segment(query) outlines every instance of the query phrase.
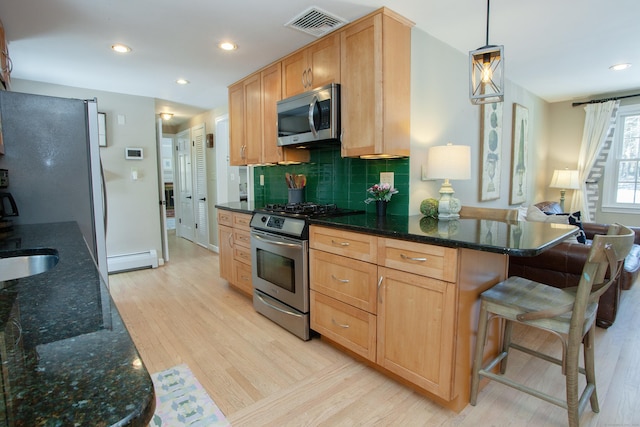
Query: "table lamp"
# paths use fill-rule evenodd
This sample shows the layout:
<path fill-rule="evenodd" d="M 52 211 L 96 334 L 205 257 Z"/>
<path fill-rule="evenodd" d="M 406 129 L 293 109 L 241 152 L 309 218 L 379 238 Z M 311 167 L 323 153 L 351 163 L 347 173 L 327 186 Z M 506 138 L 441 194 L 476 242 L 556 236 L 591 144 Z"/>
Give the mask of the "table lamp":
<path fill-rule="evenodd" d="M 455 219 L 460 217 L 459 213 L 461 208 L 460 200 L 453 197 L 455 192 L 449 180 L 463 180 L 470 179 L 470 147 L 461 145 L 453 145 L 450 143 L 444 146 L 437 146 L 429 148 L 426 168 L 428 177 L 434 179 L 445 179 L 439 191 L 440 197 L 438 208 L 438 219 Z"/>
<path fill-rule="evenodd" d="M 550 188 L 560 188 L 560 195 L 561 193 L 560 202 L 560 207 L 563 212 L 565 211 L 564 206 L 565 198 L 565 194 L 567 189 L 571 189 L 575 190 L 580 188 L 579 183 L 578 170 L 571 170 L 565 169 L 563 170 L 555 170 L 550 184 Z"/>

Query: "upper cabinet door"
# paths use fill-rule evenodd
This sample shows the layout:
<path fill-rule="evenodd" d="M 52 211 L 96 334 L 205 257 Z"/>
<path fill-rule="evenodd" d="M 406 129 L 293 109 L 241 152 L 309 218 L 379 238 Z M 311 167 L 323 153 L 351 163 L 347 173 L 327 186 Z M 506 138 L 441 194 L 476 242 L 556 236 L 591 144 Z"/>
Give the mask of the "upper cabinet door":
<path fill-rule="evenodd" d="M 341 116 L 343 132 L 342 141 L 342 157 L 368 157 L 409 156 L 410 146 L 410 111 L 411 29 L 412 23 L 386 9 L 358 22 L 341 31 Z"/>
<path fill-rule="evenodd" d="M 229 164 L 235 166 L 246 165 L 244 137 L 244 87 L 241 81 L 229 87 Z"/>
<path fill-rule="evenodd" d="M 327 36 L 315 43 L 289 56 L 282 61 L 284 92 L 283 96 L 286 98 L 319 87 L 332 83 L 340 83 L 340 42 L 339 33 L 335 33 Z"/>
<path fill-rule="evenodd" d="M 282 97 L 282 86 L 281 63 L 279 62 L 269 67 L 268 67 L 261 72 L 262 88 L 263 135 L 262 146 L 262 162 L 267 163 L 276 163 L 280 161 L 280 152 L 283 150 L 277 146 L 277 103 Z"/>

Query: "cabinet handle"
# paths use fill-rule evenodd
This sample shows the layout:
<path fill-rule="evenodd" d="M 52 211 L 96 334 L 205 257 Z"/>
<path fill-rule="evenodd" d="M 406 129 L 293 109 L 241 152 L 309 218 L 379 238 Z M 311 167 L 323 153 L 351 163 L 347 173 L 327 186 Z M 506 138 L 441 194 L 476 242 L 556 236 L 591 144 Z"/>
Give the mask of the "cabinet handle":
<path fill-rule="evenodd" d="M 307 78 L 308 86 L 311 87 L 312 87 L 313 83 L 313 77 L 312 70 L 313 69 L 309 68 L 307 74 Z"/>
<path fill-rule="evenodd" d="M 307 73 L 307 70 L 304 70 L 302 74 L 302 84 L 304 88 L 307 88 L 307 81 L 306 77 Z"/>
<path fill-rule="evenodd" d="M 343 246 L 343 247 L 351 245 L 347 242 L 338 242 L 332 239 L 331 241 L 333 245 Z"/>
<path fill-rule="evenodd" d="M 400 254 L 401 258 L 405 260 L 415 261 L 420 262 L 426 262 L 427 260 L 427 258 L 421 258 L 413 257 L 409 257 L 403 254 Z"/>
<path fill-rule="evenodd" d="M 246 145 L 242 145 L 241 148 L 241 158 L 244 159 L 245 157 L 245 149 Z"/>
<path fill-rule="evenodd" d="M 381 285 L 383 280 L 383 276 L 380 276 L 379 280 L 377 285 L 378 291 L 379 302 L 382 303 L 382 294 L 380 290 L 381 289 Z"/>
<path fill-rule="evenodd" d="M 333 324 L 342 328 L 347 329 L 350 327 L 348 324 L 341 324 L 336 322 L 335 319 L 332 318 L 332 322 Z"/>
<path fill-rule="evenodd" d="M 343 283 L 348 283 L 351 281 L 348 279 L 339 279 L 332 274 L 331 276 L 333 280 Z"/>

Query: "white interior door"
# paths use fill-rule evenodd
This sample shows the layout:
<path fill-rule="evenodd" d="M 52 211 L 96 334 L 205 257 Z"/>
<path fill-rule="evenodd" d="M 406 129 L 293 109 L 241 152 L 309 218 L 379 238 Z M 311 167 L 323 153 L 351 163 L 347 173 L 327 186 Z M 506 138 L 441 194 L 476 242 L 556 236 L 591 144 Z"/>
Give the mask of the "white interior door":
<path fill-rule="evenodd" d="M 192 145 L 193 150 L 194 178 L 194 186 L 193 191 L 194 195 L 195 217 L 195 242 L 203 247 L 208 248 L 209 244 L 208 213 L 207 192 L 206 157 L 205 149 L 206 145 L 205 136 L 205 126 L 202 124 L 191 129 Z"/>
<path fill-rule="evenodd" d="M 162 118 L 157 119 L 156 137 L 157 141 L 158 177 L 160 208 L 161 230 L 161 236 L 163 251 L 162 257 L 165 262 L 169 261 L 169 251 L 167 229 L 167 213 L 166 208 L 167 202 L 164 189 L 164 183 L 162 159 L 162 141 L 163 137 L 162 132 Z"/>
<path fill-rule="evenodd" d="M 177 150 L 177 163 L 176 172 L 178 188 L 178 208 L 176 222 L 176 234 L 193 242 L 195 237 L 195 225 L 194 216 L 192 154 L 191 150 L 192 144 L 190 136 L 190 130 L 186 130 L 179 133 L 176 138 Z"/>

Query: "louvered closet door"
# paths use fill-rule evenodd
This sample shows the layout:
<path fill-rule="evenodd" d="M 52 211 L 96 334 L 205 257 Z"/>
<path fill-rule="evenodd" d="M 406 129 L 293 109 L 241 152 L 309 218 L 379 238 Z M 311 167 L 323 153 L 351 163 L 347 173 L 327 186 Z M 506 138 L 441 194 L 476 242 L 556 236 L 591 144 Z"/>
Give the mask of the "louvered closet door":
<path fill-rule="evenodd" d="M 205 128 L 203 124 L 192 128 L 193 147 L 194 159 L 194 168 L 195 220 L 195 242 L 207 249 L 209 245 L 208 216 L 207 187 L 206 160 L 205 143 Z"/>

